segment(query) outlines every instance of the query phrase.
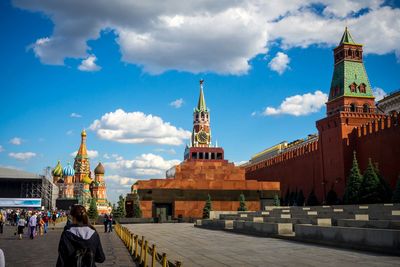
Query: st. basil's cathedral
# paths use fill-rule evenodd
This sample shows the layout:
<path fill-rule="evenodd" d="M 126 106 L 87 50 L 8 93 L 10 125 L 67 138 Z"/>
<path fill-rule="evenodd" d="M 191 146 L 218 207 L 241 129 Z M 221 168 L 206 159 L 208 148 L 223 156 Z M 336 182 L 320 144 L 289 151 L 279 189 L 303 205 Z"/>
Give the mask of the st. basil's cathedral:
<path fill-rule="evenodd" d="M 56 203 L 56 207 L 63 209 L 69 209 L 70 206 L 74 204 L 80 204 L 85 206 L 88 208 L 92 198 L 94 198 L 96 202 L 97 208 L 99 214 L 110 213 L 110 206 L 107 200 L 106 191 L 106 185 L 104 179 L 105 170 L 103 165 L 99 162 L 97 166 L 94 170 L 94 177 L 92 177 L 92 173 L 90 169 L 90 163 L 87 151 L 86 142 L 87 135 L 84 129 L 81 134 L 81 143 L 79 149 L 75 158 L 73 168 L 69 162 L 63 169 L 59 160 L 52 172 L 53 179 L 53 183 L 56 184 L 59 190 L 59 194 Z"/>

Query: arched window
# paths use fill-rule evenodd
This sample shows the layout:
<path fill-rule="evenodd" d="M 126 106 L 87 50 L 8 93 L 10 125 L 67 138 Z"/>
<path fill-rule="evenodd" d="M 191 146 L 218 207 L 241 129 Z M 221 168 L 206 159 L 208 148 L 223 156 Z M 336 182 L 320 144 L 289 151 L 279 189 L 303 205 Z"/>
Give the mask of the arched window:
<path fill-rule="evenodd" d="M 364 104 L 363 107 L 363 111 L 364 113 L 368 113 L 369 111 L 369 105 L 368 104 Z"/>
<path fill-rule="evenodd" d="M 355 112 L 356 110 L 356 105 L 353 103 L 351 103 L 350 106 L 350 112 Z"/>

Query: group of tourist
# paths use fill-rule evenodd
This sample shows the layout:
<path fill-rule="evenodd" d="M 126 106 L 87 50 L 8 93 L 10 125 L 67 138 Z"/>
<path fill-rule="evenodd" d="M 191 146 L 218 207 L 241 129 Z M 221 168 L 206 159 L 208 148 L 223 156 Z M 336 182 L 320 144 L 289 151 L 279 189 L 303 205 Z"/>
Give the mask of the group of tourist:
<path fill-rule="evenodd" d="M 3 228 L 5 224 L 15 227 L 14 235 L 16 235 L 18 239 L 23 239 L 24 233 L 24 229 L 27 228 L 27 235 L 30 239 L 34 239 L 36 236 L 46 234 L 48 230 L 49 223 L 52 222 L 54 226 L 57 219 L 66 215 L 66 213 L 62 211 L 42 211 L 19 209 L 9 209 L 5 210 L 0 210 L 0 234 L 3 234 Z"/>
<path fill-rule="evenodd" d="M 105 214 L 104 217 L 103 222 L 104 226 L 104 230 L 105 234 L 107 232 L 112 232 L 113 218 L 112 214 Z"/>

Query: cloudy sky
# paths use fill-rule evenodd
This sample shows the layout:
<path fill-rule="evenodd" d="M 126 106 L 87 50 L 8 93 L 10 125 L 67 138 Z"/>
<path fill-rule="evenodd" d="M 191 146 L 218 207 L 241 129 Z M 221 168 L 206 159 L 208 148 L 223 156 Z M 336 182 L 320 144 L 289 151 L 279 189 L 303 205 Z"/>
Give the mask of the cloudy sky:
<path fill-rule="evenodd" d="M 234 162 L 244 161 L 263 149 L 285 140 L 290 141 L 316 132 L 315 121 L 324 117 L 326 100 L 333 68 L 332 50 L 338 43 L 347 24 L 356 42 L 364 44 L 364 60 L 371 84 L 378 98 L 400 88 L 400 3 L 396 1 L 364 0 L 356 1 L 333 0 L 253 1 L 188 1 L 66 0 L 62 1 L 44 0 L 0 1 L 0 27 L 3 37 L 0 43 L 0 93 L 0 165 L 18 168 L 39 173 L 47 166 L 54 167 L 59 159 L 64 165 L 72 161 L 80 141 L 80 131 L 85 128 L 88 133 L 88 145 L 93 169 L 99 160 L 105 164 L 109 198 L 114 202 L 119 194 L 127 192 L 131 184 L 138 179 L 163 178 L 165 170 L 182 161 L 184 148 L 190 135 L 193 107 L 197 104 L 199 79 L 204 78 L 206 102 L 211 112 L 213 141 L 224 147 L 226 158 Z"/>

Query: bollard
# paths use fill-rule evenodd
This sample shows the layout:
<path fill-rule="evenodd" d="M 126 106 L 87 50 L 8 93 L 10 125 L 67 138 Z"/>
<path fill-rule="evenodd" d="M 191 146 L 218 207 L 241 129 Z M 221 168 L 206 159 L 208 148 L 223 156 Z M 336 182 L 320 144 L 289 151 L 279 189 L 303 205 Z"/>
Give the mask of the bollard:
<path fill-rule="evenodd" d="M 141 247 L 140 256 L 139 263 L 141 264 L 143 260 L 143 255 L 144 257 L 143 253 L 144 245 L 144 236 L 142 236 L 141 245 L 140 243 Z"/>
<path fill-rule="evenodd" d="M 130 233 L 130 241 L 131 239 L 130 246 L 130 250 L 129 248 L 130 255 L 133 255 L 134 243 L 134 234 L 132 233 Z"/>
<path fill-rule="evenodd" d="M 163 253 L 162 256 L 162 265 L 163 267 L 167 267 L 167 260 L 166 253 Z"/>
<path fill-rule="evenodd" d="M 156 247 L 154 243 L 152 246 L 152 262 L 151 267 L 154 267 L 156 263 Z"/>
<path fill-rule="evenodd" d="M 135 244 L 134 257 L 136 261 L 138 254 L 138 235 L 135 235 L 134 240 L 135 238 Z"/>
<path fill-rule="evenodd" d="M 146 239 L 144 247 L 144 266 L 147 267 L 147 253 L 148 255 L 147 250 L 148 246 L 148 242 Z"/>

